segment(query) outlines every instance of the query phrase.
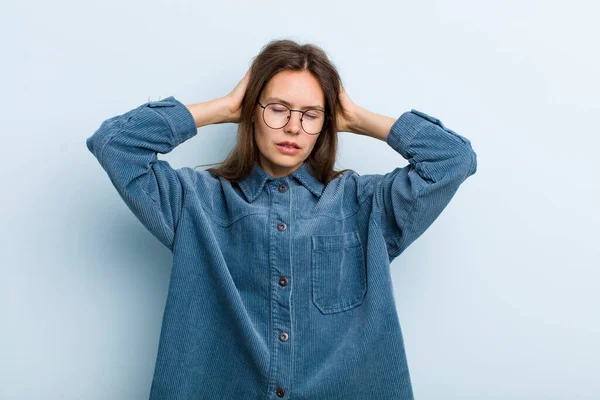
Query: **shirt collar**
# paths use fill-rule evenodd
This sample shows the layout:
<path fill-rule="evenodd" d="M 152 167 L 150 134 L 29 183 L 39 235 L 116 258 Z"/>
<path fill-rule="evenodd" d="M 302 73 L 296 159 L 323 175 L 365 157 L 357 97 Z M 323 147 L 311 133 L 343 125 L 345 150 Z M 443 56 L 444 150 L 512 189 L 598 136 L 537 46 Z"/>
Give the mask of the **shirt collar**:
<path fill-rule="evenodd" d="M 313 171 L 305 160 L 302 165 L 287 177 L 275 178 L 264 170 L 258 163 L 255 163 L 251 172 L 248 176 L 239 181 L 239 185 L 244 194 L 249 202 L 253 202 L 261 192 L 266 182 L 278 179 L 285 179 L 290 176 L 296 178 L 300 183 L 317 196 L 321 196 L 323 190 L 325 185 L 316 178 Z"/>

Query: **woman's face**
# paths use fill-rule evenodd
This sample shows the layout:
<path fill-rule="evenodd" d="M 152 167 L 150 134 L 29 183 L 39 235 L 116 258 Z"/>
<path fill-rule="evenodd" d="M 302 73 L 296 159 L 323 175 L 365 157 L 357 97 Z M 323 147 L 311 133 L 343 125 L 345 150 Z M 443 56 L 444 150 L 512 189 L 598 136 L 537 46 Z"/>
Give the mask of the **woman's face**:
<path fill-rule="evenodd" d="M 292 112 L 288 123 L 282 128 L 274 129 L 265 124 L 263 117 L 263 109 L 257 102 L 255 106 L 254 121 L 254 133 L 259 152 L 259 161 L 262 168 L 274 177 L 281 177 L 286 176 L 301 166 L 304 161 L 310 154 L 319 135 L 311 135 L 306 133 L 301 126 L 301 112 Z M 324 94 L 316 78 L 309 71 L 294 71 L 286 70 L 278 73 L 272 77 L 264 88 L 259 98 L 260 103 L 265 106 L 269 103 L 285 101 L 290 109 L 303 111 L 308 108 L 320 107 L 321 111 L 325 109 L 325 101 Z M 293 154 L 287 153 L 276 144 L 284 141 L 294 142 L 301 148 Z"/>

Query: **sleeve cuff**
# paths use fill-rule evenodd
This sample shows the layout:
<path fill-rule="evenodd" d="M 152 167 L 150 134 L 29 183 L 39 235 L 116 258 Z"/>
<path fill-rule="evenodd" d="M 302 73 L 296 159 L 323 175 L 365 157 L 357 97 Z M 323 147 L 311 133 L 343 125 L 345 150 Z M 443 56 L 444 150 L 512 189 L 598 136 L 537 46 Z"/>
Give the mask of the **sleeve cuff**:
<path fill-rule="evenodd" d="M 464 144 L 470 146 L 470 141 L 465 137 L 446 127 L 439 119 L 422 112 L 415 109 L 411 109 L 400 116 L 393 125 L 386 139 L 386 141 L 391 147 L 402 155 L 406 160 L 410 157 L 407 151 L 413 139 L 420 130 L 425 126 L 432 123 L 440 127 L 446 132 Z"/>
<path fill-rule="evenodd" d="M 426 121 L 414 112 L 414 108 L 413 110 L 405 112 L 396 120 L 387 136 L 386 141 L 393 149 L 402 155 L 405 159 L 409 159 L 410 157 L 407 151 L 413 138 L 423 126 L 427 125 L 427 121 Z"/>
<path fill-rule="evenodd" d="M 159 101 L 151 101 L 147 103 L 147 106 L 163 116 L 168 123 L 175 139 L 177 140 L 177 145 L 184 142 L 197 134 L 197 127 L 194 119 L 191 113 L 187 107 L 173 96 L 170 96 Z"/>

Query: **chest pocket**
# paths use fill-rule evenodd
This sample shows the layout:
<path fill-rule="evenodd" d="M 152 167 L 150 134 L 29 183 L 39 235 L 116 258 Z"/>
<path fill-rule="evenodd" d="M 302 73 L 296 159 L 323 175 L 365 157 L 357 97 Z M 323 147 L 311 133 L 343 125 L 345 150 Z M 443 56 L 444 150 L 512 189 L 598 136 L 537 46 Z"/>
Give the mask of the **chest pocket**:
<path fill-rule="evenodd" d="M 311 240 L 312 252 L 311 267 L 312 302 L 324 314 L 330 314 L 345 311 L 356 307 L 362 304 L 366 291 L 366 270 L 363 250 L 358 231 L 344 233 L 331 235 L 312 235 Z"/>

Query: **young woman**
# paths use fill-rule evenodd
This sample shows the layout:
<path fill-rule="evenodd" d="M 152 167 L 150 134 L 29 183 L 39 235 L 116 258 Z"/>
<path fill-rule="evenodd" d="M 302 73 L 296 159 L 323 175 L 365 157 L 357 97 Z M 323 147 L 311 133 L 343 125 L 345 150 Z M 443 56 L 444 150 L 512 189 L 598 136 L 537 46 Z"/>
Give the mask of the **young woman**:
<path fill-rule="evenodd" d="M 266 44 L 234 91 L 219 99 L 186 106 L 172 96 L 159 101 L 149 101 L 121 115 L 107 119 L 87 141 L 87 147 L 99 161 L 125 203 L 150 232 L 174 254 L 172 269 L 150 399 L 395 399 L 413 399 L 413 394 L 390 275 L 390 263 L 432 224 L 452 198 L 463 181 L 476 172 L 476 157 L 469 140 L 444 126 L 440 120 L 413 109 L 395 119 L 371 112 L 351 101 L 333 64 L 319 47 L 281 40 Z M 197 134 L 198 127 L 221 123 L 239 123 L 236 145 L 219 168 L 203 170 L 189 168 L 173 169 L 167 161 L 157 159 L 157 153 L 164 154 Z M 360 175 L 351 170 L 334 171 L 338 131 L 369 136 L 384 141 L 410 163 L 384 174 Z"/>

